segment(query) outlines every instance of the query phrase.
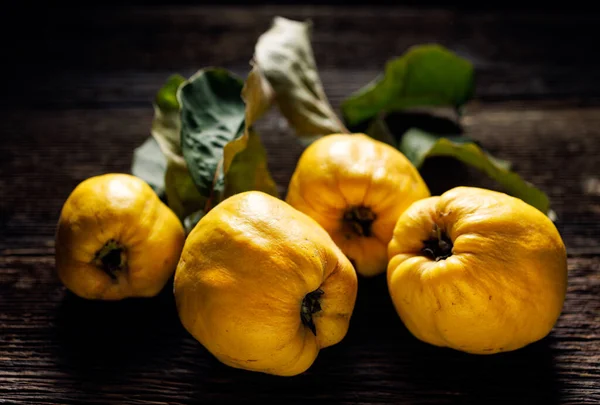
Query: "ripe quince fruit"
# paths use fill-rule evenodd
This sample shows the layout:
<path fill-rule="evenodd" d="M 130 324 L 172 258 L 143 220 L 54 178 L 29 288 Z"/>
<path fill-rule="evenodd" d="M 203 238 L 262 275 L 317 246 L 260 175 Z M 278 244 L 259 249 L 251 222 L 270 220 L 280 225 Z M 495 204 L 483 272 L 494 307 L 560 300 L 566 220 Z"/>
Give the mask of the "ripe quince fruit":
<path fill-rule="evenodd" d="M 387 246 L 392 237 L 393 230 L 398 218 L 413 202 L 430 196 L 429 190 L 418 171 L 402 153 L 391 146 L 360 133 L 354 134 L 333 134 L 322 137 L 307 147 L 302 154 L 291 179 L 286 200 L 289 204 L 316 220 L 329 234 L 354 265 L 360 276 L 371 277 L 385 272 L 387 264 Z"/>
<path fill-rule="evenodd" d="M 390 245 L 387 278 L 389 292 L 398 314 L 411 333 L 421 340 L 437 346 L 443 346 L 470 353 L 489 354 L 519 349 L 546 336 L 551 330 L 561 312 L 567 289 L 567 270 L 566 249 L 557 229 L 551 220 L 539 210 L 519 199 L 500 192 L 472 187 L 456 187 L 438 196 L 417 201 L 399 217 Z"/>
<path fill-rule="evenodd" d="M 62 207 L 55 238 L 55 258 L 58 275 L 63 284 L 76 295 L 87 299 L 118 300 L 130 297 L 150 297 L 158 294 L 174 272 L 185 240 L 185 234 L 182 224 L 172 211 L 160 200 L 149 185 L 139 178 L 128 174 L 110 173 L 89 178 L 80 183 L 71 193 Z"/>
<path fill-rule="evenodd" d="M 347 332 L 357 293 L 357 276 L 351 264 L 323 229 L 313 220 L 281 200 L 259 191 L 248 191 L 229 197 L 210 210 L 197 224 L 188 236 L 175 274 L 174 291 L 179 317 L 187 331 L 221 362 L 231 367 L 283 376 L 290 376 L 302 373 L 312 365 L 321 349 L 339 343 Z"/>

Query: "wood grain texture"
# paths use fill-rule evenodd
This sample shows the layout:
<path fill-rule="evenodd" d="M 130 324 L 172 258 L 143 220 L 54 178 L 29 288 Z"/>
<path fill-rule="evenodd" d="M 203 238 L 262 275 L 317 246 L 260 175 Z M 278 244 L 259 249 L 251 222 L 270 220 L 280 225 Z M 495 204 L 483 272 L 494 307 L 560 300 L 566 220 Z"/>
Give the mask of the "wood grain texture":
<path fill-rule="evenodd" d="M 597 54 L 587 52 L 600 19 L 592 14 L 575 15 L 368 8 L 170 8 L 148 9 L 50 11 L 50 16 L 29 16 L 38 36 L 15 39 L 14 70 L 33 74 L 27 82 L 9 81 L 0 115 L 0 403 L 37 404 L 337 403 L 456 404 L 600 404 L 600 102 Z M 222 365 L 184 331 L 176 315 L 170 283 L 157 298 L 109 303 L 84 301 L 65 291 L 54 274 L 54 230 L 61 206 L 74 186 L 87 177 L 106 172 L 128 172 L 134 148 L 149 135 L 153 94 L 171 72 L 188 74 L 205 65 L 224 65 L 243 75 L 256 37 L 267 28 L 273 14 L 313 19 L 315 51 L 328 97 L 337 108 L 343 98 L 374 77 L 388 58 L 417 43 L 438 41 L 473 59 L 478 70 L 477 100 L 467 106 L 463 128 L 496 156 L 514 161 L 516 171 L 548 193 L 569 253 L 569 290 L 563 313 L 549 337 L 518 351 L 492 356 L 473 356 L 421 343 L 408 332 L 393 310 L 383 277 L 360 281 L 358 300 L 349 333 L 342 343 L 322 351 L 313 367 L 300 377 L 280 378 L 237 370 Z M 279 114 L 273 110 L 257 127 L 268 149 L 270 169 L 283 195 L 302 149 Z M 458 166 L 451 172 L 439 161 L 430 161 L 422 172 L 437 193 L 458 183 L 497 187 L 475 172 Z"/>
<path fill-rule="evenodd" d="M 62 204 L 77 183 L 90 176 L 112 171 L 129 172 L 133 149 L 141 144 L 149 134 L 153 111 L 149 105 L 145 108 L 21 110 L 0 113 L 0 130 L 6 145 L 1 152 L 0 184 L 5 192 L 2 201 L 2 234 L 11 236 L 10 243 L 16 238 L 51 238 Z M 490 105 L 473 104 L 465 113 L 464 130 L 496 156 L 512 161 L 516 172 L 548 193 L 558 217 L 557 223 L 569 249 L 576 253 L 600 254 L 600 194 L 595 184 L 600 181 L 600 108 L 547 107 L 542 104 L 507 103 Z M 283 196 L 302 149 L 280 114 L 275 110 L 256 126 L 263 137 L 272 173 Z M 457 172 L 449 173 L 434 162 L 423 168 L 423 175 L 434 193 L 440 193 L 456 185 L 463 184 L 501 189 L 476 171 L 456 167 Z M 0 239 L 0 246 L 6 246 L 7 240 Z"/>
<path fill-rule="evenodd" d="M 246 71 L 257 37 L 268 28 L 274 15 L 313 22 L 312 36 L 315 58 L 320 69 L 335 76 L 340 68 L 353 75 L 344 90 L 347 95 L 378 74 L 387 60 L 401 54 L 412 45 L 432 42 L 439 43 L 470 59 L 477 69 L 478 97 L 491 100 L 521 98 L 575 97 L 584 102 L 600 99 L 600 82 L 589 78 L 596 77 L 600 56 L 588 50 L 596 48 L 596 27 L 600 20 L 597 14 L 536 13 L 529 11 L 512 13 L 485 11 L 367 7 L 332 8 L 328 7 L 219 7 L 91 8 L 50 8 L 40 13 L 17 12 L 14 16 L 22 30 L 32 34 L 15 37 L 11 31 L 5 34 L 11 38 L 11 62 L 3 67 L 15 71 L 15 77 L 27 76 L 30 80 L 11 80 L 6 83 L 13 96 L 0 101 L 8 105 L 38 103 L 45 105 L 63 102 L 95 106 L 108 99 L 117 103 L 147 100 L 147 91 L 154 92 L 154 82 L 140 82 L 138 76 L 141 72 L 154 74 L 154 80 L 159 82 L 174 71 L 189 74 L 209 64 Z M 132 83 L 137 87 L 121 87 Z M 24 86 L 32 91 L 22 92 Z"/>
<path fill-rule="evenodd" d="M 595 404 L 600 400 L 599 342 L 600 338 L 600 260 L 596 258 L 569 258 L 570 284 L 564 312 L 552 333 L 545 339 L 519 351 L 493 356 L 474 356 L 435 347 L 417 341 L 404 327 L 396 315 L 387 294 L 384 278 L 360 281 L 358 301 L 349 333 L 342 343 L 322 351 L 312 368 L 303 375 L 292 378 L 280 378 L 232 369 L 219 363 L 184 331 L 177 318 L 169 285 L 161 296 L 152 299 L 112 303 L 87 302 L 65 292 L 52 274 L 51 247 L 33 254 L 30 250 L 2 255 L 0 266 L 3 275 L 1 352 L 0 397 L 22 403 L 191 403 L 195 401 L 250 403 L 385 403 L 448 404 L 452 403 Z"/>

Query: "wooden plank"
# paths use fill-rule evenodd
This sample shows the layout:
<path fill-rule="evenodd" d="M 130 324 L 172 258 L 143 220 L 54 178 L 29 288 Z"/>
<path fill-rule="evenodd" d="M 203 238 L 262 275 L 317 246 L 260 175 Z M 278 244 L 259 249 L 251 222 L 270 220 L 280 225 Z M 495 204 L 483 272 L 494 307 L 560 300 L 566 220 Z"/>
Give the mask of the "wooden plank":
<path fill-rule="evenodd" d="M 8 32 L 10 54 L 9 73 L 0 112 L 0 403 L 52 404 L 61 403 L 260 403 L 563 404 L 595 404 L 600 402 L 600 88 L 597 72 L 600 56 L 594 52 L 600 15 L 584 12 L 495 12 L 464 7 L 453 10 L 376 7 L 339 8 L 310 6 L 233 7 L 89 8 L 66 9 L 47 7 L 37 14 L 24 9 L 7 17 L 29 36 Z M 386 60 L 419 43 L 438 42 L 472 60 L 478 72 L 477 100 L 468 106 L 464 120 L 466 131 L 497 156 L 514 162 L 516 171 L 548 193 L 569 253 L 569 289 L 562 316 L 548 337 L 520 351 L 493 356 L 472 356 L 420 343 L 405 329 L 392 308 L 383 277 L 360 281 L 358 300 L 348 337 L 340 344 L 322 351 L 315 365 L 304 375 L 284 379 L 232 369 L 219 363 L 181 328 L 174 306 L 171 283 L 156 298 L 110 303 L 84 301 L 65 291 L 54 274 L 54 228 L 63 202 L 78 182 L 99 173 L 128 171 L 133 150 L 149 135 L 154 93 L 171 72 L 189 74 L 206 65 L 225 66 L 245 76 L 255 41 L 276 14 L 313 21 L 315 53 L 326 91 L 335 107 L 342 99 L 378 74 Z M 256 126 L 269 152 L 269 165 L 283 196 L 301 149 L 283 119 L 274 111 Z M 431 161 L 424 169 L 426 179 L 436 193 L 457 184 L 496 186 L 477 173 L 457 166 L 440 174 L 440 161 Z"/>
<path fill-rule="evenodd" d="M 600 258 L 569 258 L 570 275 L 568 295 L 561 318 L 548 337 L 521 350 L 494 356 L 473 356 L 420 343 L 407 331 L 395 313 L 387 292 L 384 277 L 360 281 L 358 301 L 349 333 L 340 344 L 321 351 L 315 364 L 303 375 L 292 378 L 280 378 L 233 369 L 220 364 L 182 328 L 177 317 L 170 285 L 157 298 L 116 303 L 91 302 L 79 299 L 64 291 L 54 276 L 52 256 L 7 255 L 5 249 L 0 256 L 0 395 L 4 401 L 20 403 L 104 403 L 116 401 L 122 404 L 216 402 L 256 403 L 387 403 L 436 404 L 464 403 L 471 404 L 597 404 L 600 398 Z"/>
<path fill-rule="evenodd" d="M 43 76 L 32 82 L 20 83 L 11 81 L 11 97 L 0 100 L 0 105 L 9 109 L 20 109 L 30 107 L 38 109 L 91 109 L 145 107 L 151 104 L 156 93 L 170 75 L 177 73 L 189 77 L 198 70 L 212 64 L 205 62 L 192 66 L 178 66 L 168 70 L 138 72 L 129 70 L 101 72 L 90 70 L 54 73 L 50 78 Z M 509 66 L 477 67 L 475 100 L 487 102 L 505 102 L 514 100 L 535 101 L 546 99 L 560 100 L 568 105 L 600 106 L 600 82 L 593 80 L 595 73 L 582 68 L 560 67 L 547 70 L 540 66 Z M 359 69 L 355 68 L 319 68 L 319 73 L 328 97 L 333 104 L 338 105 L 355 91 L 366 85 L 383 71 L 384 64 L 376 68 Z M 237 65 L 224 66 L 244 79 L 249 71 L 249 65 L 245 63 Z"/>
<path fill-rule="evenodd" d="M 1 204 L 2 212 L 0 245 L 6 247 L 18 240 L 22 247 L 34 246 L 52 236 L 62 203 L 77 183 L 90 176 L 113 171 L 128 171 L 134 149 L 148 136 L 153 112 L 149 106 L 144 108 L 64 110 L 11 111 L 0 115 L 0 131 L 6 146 L 0 150 L 0 188 L 5 191 Z M 496 156 L 513 162 L 515 171 L 548 193 L 558 217 L 557 225 L 572 253 L 600 254 L 600 142 L 600 108 L 553 107 L 540 103 L 509 103 L 505 104 L 474 104 L 465 112 L 465 130 Z M 268 151 L 271 170 L 283 196 L 302 148 L 287 126 L 286 122 L 275 109 L 258 126 Z M 438 194 L 456 185 L 464 184 L 499 189 L 497 185 L 473 170 L 445 173 L 434 165 L 423 172 L 434 193 Z"/>
<path fill-rule="evenodd" d="M 595 79 L 600 56 L 586 49 L 595 49 L 597 27 L 600 17 L 591 13 L 571 14 L 568 18 L 556 13 L 509 13 L 482 11 L 427 9 L 417 11 L 407 8 L 371 7 L 343 8 L 309 6 L 283 7 L 272 6 L 251 8 L 229 7 L 178 7 L 99 9 L 82 8 L 49 10 L 39 14 L 18 13 L 14 16 L 29 35 L 11 37 L 12 64 L 5 65 L 17 79 L 6 82 L 12 97 L 1 100 L 3 105 L 39 104 L 97 105 L 103 102 L 137 102 L 151 99 L 156 89 L 169 74 L 176 72 L 189 73 L 206 66 L 220 66 L 246 72 L 256 39 L 269 27 L 273 16 L 280 15 L 299 20 L 311 19 L 313 26 L 313 44 L 317 63 L 325 78 L 343 75 L 347 78 L 355 78 L 345 92 L 353 91 L 382 71 L 385 62 L 414 45 L 435 42 L 443 45 L 472 61 L 477 69 L 478 96 L 490 99 L 557 97 L 576 97 L 580 99 L 600 99 L 600 83 Z"/>
<path fill-rule="evenodd" d="M 386 59 L 417 43 L 436 41 L 471 55 L 479 65 L 498 64 L 552 66 L 582 66 L 598 59 L 597 54 L 581 52 L 588 46 L 593 49 L 598 15 L 584 12 L 568 15 L 538 12 L 510 13 L 478 11 L 431 9 L 418 10 L 400 7 L 367 7 L 341 8 L 310 6 L 297 7 L 266 6 L 262 7 L 162 7 L 94 9 L 82 8 L 50 10 L 50 14 L 29 15 L 21 20 L 30 28 L 46 34 L 43 38 L 13 38 L 31 45 L 45 54 L 35 56 L 38 60 L 46 54 L 53 54 L 53 66 L 60 67 L 64 61 L 70 69 L 77 69 L 85 66 L 100 70 L 128 68 L 148 70 L 200 65 L 209 62 L 221 65 L 244 64 L 251 56 L 256 38 L 268 28 L 274 14 L 296 19 L 310 19 L 314 25 L 313 35 L 317 59 L 323 67 L 340 67 L 379 68 Z"/>

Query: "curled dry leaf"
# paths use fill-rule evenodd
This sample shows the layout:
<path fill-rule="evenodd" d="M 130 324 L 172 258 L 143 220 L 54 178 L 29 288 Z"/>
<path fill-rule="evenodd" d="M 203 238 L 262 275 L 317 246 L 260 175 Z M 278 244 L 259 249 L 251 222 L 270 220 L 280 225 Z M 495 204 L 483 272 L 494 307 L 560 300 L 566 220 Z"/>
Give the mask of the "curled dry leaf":
<path fill-rule="evenodd" d="M 302 141 L 308 143 L 321 136 L 336 133 L 345 133 L 349 132 L 332 108 L 323 89 L 311 46 L 311 22 L 302 22 L 290 20 L 282 17 L 275 17 L 269 30 L 260 36 L 256 44 L 254 58 L 257 66 L 275 91 L 275 100 L 280 110 Z"/>

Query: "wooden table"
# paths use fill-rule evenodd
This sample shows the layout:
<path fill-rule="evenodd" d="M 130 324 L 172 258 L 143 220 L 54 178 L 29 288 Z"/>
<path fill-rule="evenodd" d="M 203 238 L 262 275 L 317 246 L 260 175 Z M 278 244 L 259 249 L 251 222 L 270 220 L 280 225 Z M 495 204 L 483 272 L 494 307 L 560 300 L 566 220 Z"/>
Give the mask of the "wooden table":
<path fill-rule="evenodd" d="M 555 404 L 600 404 L 600 77 L 597 35 L 600 18 L 593 14 L 480 12 L 378 8 L 168 8 L 158 9 L 51 11 L 21 17 L 26 29 L 11 34 L 6 67 L 15 68 L 4 79 L 0 131 L 0 403 L 45 404 L 82 403 L 108 404 L 238 403 Z M 54 229 L 63 202 L 79 181 L 99 173 L 129 171 L 133 150 L 149 135 L 153 95 L 170 73 L 190 74 L 206 65 L 223 66 L 245 75 L 256 38 L 267 29 L 274 15 L 314 20 L 313 46 L 326 91 L 336 108 L 343 98 L 374 77 L 387 59 L 400 54 L 410 45 L 437 41 L 473 61 L 477 70 L 476 100 L 466 109 L 466 130 L 497 156 L 514 162 L 516 171 L 548 193 L 558 218 L 556 222 L 568 248 L 569 286 L 564 311 L 550 336 L 519 351 L 491 356 L 469 355 L 420 343 L 406 330 L 393 310 L 383 277 L 360 281 L 358 301 L 349 333 L 342 343 L 322 351 L 311 370 L 295 378 L 280 378 L 228 368 L 215 360 L 180 326 L 169 285 L 161 295 L 153 299 L 109 303 L 89 302 L 72 296 L 58 281 L 54 272 Z M 284 193 L 301 148 L 276 112 L 260 125 L 275 180 Z M 477 175 L 461 180 L 478 185 Z M 31 27 L 31 40 L 21 35 Z"/>

